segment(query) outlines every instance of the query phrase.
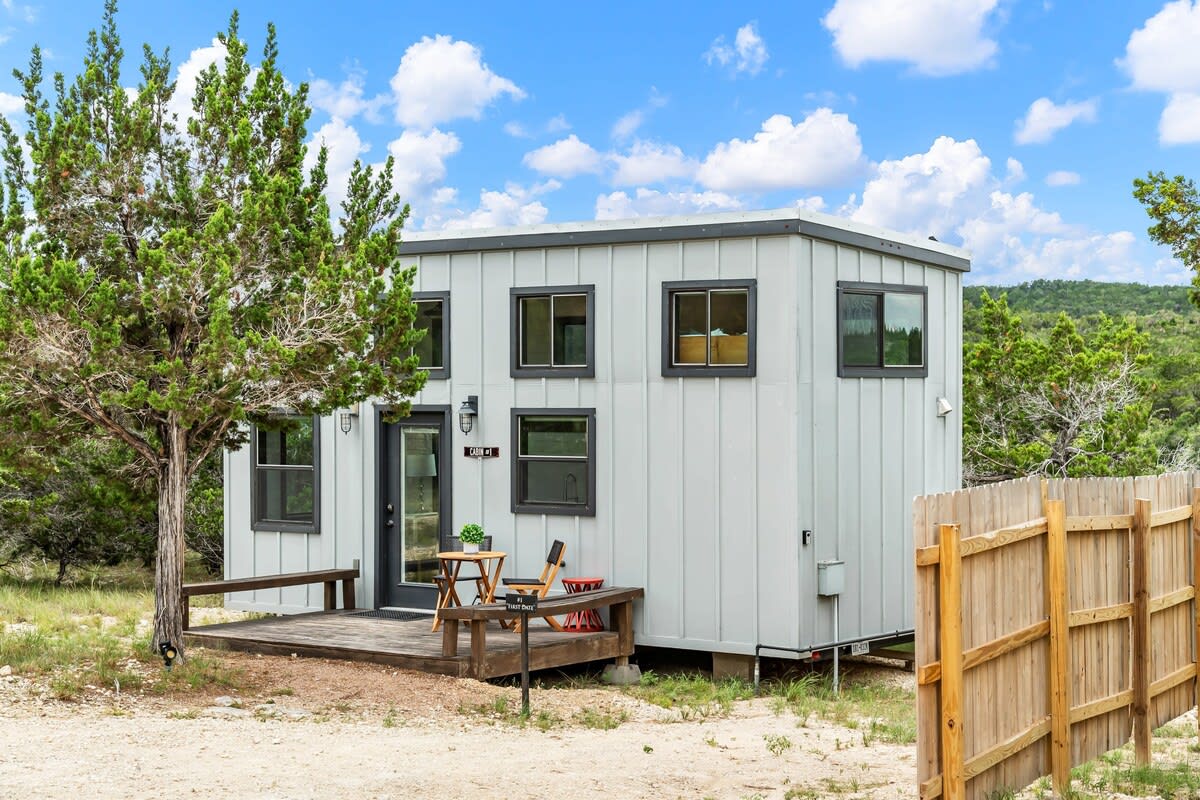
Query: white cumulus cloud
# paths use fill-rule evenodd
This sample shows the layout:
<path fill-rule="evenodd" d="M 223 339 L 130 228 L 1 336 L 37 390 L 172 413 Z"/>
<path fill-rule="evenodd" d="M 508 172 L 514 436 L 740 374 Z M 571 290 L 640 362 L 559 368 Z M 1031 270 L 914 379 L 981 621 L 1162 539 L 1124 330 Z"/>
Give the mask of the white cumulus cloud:
<path fill-rule="evenodd" d="M 393 179 L 395 188 L 405 202 L 414 202 L 428 197 L 446 177 L 446 160 L 461 149 L 461 142 L 453 132 L 444 132 L 436 128 L 426 132 L 406 130 L 388 145 L 388 153 L 394 157 Z"/>
<path fill-rule="evenodd" d="M 1159 136 L 1161 143 L 1170 145 L 1200 142 L 1200 95 L 1182 92 L 1172 94 L 1161 116 L 1159 124 Z"/>
<path fill-rule="evenodd" d="M 25 105 L 24 99 L 20 96 L 5 92 L 0 92 L 0 115 L 8 116 L 9 115 L 23 112 Z"/>
<path fill-rule="evenodd" d="M 1062 170 L 1051 171 L 1046 177 L 1045 182 L 1047 186 L 1056 187 L 1074 185 L 1081 183 L 1081 176 L 1077 172 Z"/>
<path fill-rule="evenodd" d="M 625 153 L 612 153 L 609 157 L 615 168 L 612 180 L 613 185 L 624 186 L 640 185 L 693 177 L 699 164 L 694 160 L 687 158 L 678 146 L 639 140 Z"/>
<path fill-rule="evenodd" d="M 457 199 L 457 193 L 453 190 L 442 191 L 439 196 L 434 198 L 434 212 L 423 219 L 422 228 L 429 230 L 439 229 L 454 230 L 530 225 L 542 223 L 548 215 L 548 208 L 536 197 L 556 190 L 562 186 L 558 181 L 553 179 L 527 187 L 512 183 L 507 184 L 503 191 L 484 189 L 480 191 L 479 205 L 471 211 L 445 207 Z"/>
<path fill-rule="evenodd" d="M 214 63 L 222 67 L 228 50 L 218 39 L 214 38 L 210 46 L 193 49 L 187 59 L 178 66 L 176 73 L 176 89 L 167 107 L 168 111 L 176 115 L 181 126 L 192 114 L 192 106 L 196 88 L 196 82 L 201 73 Z"/>
<path fill-rule="evenodd" d="M 578 138 L 574 133 L 566 138 L 526 153 L 522 160 L 525 165 L 543 174 L 564 178 L 572 177 L 581 174 L 599 172 L 602 166 L 602 155 L 592 147 Z"/>
<path fill-rule="evenodd" d="M 879 163 L 874 177 L 867 183 L 860 204 L 853 200 L 844 211 L 858 221 L 905 231 L 921 237 L 932 235 L 943 241 L 960 243 L 972 252 L 975 277 L 986 282 L 1018 282 L 1043 277 L 1084 277 L 1135 280 L 1146 272 L 1136 253 L 1137 238 L 1129 231 L 1102 232 L 1064 221 L 1059 214 L 1042 208 L 1030 192 L 1015 194 L 1004 190 L 1006 180 L 994 174 L 991 162 L 974 140 L 960 141 L 940 136 L 927 152 Z"/>
<path fill-rule="evenodd" d="M 443 35 L 431 38 L 427 36 L 407 49 L 390 83 L 396 103 L 395 118 L 402 125 L 428 130 L 439 123 L 461 118 L 480 119 L 485 108 L 504 95 L 520 100 L 526 93 L 509 79 L 497 75 L 482 60 L 482 53 L 475 45 Z"/>
<path fill-rule="evenodd" d="M 304 163 L 305 171 L 309 170 L 315 165 L 320 147 L 325 146 L 327 153 L 326 172 L 328 180 L 325 194 L 333 216 L 338 217 L 340 213 L 340 203 L 345 199 L 349 176 L 355 161 L 368 151 L 369 146 L 363 142 L 354 127 L 335 117 L 318 129 L 313 135 L 308 145 Z"/>
<path fill-rule="evenodd" d="M 1095 122 L 1098 104 L 1096 100 L 1069 102 L 1058 105 L 1045 96 L 1034 101 L 1030 106 L 1024 118 L 1017 123 L 1014 139 L 1017 144 L 1045 143 L 1050 141 L 1057 132 L 1078 121 L 1085 122 Z"/>
<path fill-rule="evenodd" d="M 737 29 L 732 45 L 728 43 L 723 35 L 717 37 L 703 57 L 710 66 L 715 63 L 732 69 L 736 73 L 759 74 L 769 57 L 768 49 L 763 39 L 758 32 L 756 22 L 751 22 Z"/>
<path fill-rule="evenodd" d="M 756 191 L 821 186 L 840 182 L 859 172 L 863 166 L 862 148 L 857 129 L 847 115 L 820 108 L 795 124 L 789 116 L 778 114 L 766 120 L 751 140 L 734 139 L 718 144 L 706 157 L 698 172 L 698 181 L 708 188 L 720 191 Z"/>
<path fill-rule="evenodd" d="M 596 197 L 595 218 L 599 220 L 626 219 L 647 216 L 665 216 L 689 213 L 703 213 L 738 210 L 743 207 L 742 202 L 732 195 L 714 191 L 704 191 L 662 192 L 642 187 L 637 189 L 632 196 L 623 191 L 619 191 Z"/>
<path fill-rule="evenodd" d="M 1200 67 L 1200 47 L 1195 46 L 1200 39 L 1200 2 L 1180 0 L 1167 4 L 1130 35 L 1124 57 L 1117 62 L 1130 75 L 1132 88 L 1164 93 L 1169 96 L 1159 124 L 1160 142 L 1164 144 L 1180 144 L 1200 141 Z"/>
<path fill-rule="evenodd" d="M 998 44 L 984 33 L 984 28 L 998 7 L 999 0 L 838 0 L 821 22 L 833 35 L 835 49 L 842 60 L 853 68 L 872 61 L 897 61 L 910 64 L 919 73 L 934 76 L 952 75 L 977 69 L 989 64 L 998 51 Z"/>
<path fill-rule="evenodd" d="M 377 95 L 372 98 L 365 98 L 365 72 L 357 68 L 351 70 L 343 81 L 336 85 L 330 81 L 322 78 L 312 80 L 309 87 L 309 99 L 314 107 L 343 120 L 350 120 L 361 113 L 370 121 L 379 122 L 379 111 L 388 99 L 386 95 Z"/>

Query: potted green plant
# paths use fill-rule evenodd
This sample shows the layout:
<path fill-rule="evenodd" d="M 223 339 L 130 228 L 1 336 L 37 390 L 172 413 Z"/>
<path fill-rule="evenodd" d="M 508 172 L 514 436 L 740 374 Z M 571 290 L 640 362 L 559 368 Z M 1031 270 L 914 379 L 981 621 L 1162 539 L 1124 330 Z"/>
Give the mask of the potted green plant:
<path fill-rule="evenodd" d="M 484 541 L 485 534 L 483 529 L 480 525 L 473 523 L 469 523 L 464 525 L 460 531 L 459 537 L 463 545 L 463 552 L 468 553 L 478 553 L 480 544 Z"/>

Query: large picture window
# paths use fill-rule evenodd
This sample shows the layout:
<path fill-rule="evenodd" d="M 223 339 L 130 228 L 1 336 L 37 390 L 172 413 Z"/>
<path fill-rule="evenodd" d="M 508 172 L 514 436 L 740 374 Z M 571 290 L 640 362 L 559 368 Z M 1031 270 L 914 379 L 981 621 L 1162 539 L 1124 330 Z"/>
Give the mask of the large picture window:
<path fill-rule="evenodd" d="M 512 349 L 511 373 L 513 377 L 594 377 L 594 285 L 511 289 Z"/>
<path fill-rule="evenodd" d="M 595 409 L 515 409 L 513 413 L 512 437 L 513 469 L 512 509 L 514 513 L 526 513 L 595 516 Z"/>
<path fill-rule="evenodd" d="M 319 508 L 319 429 L 315 417 L 286 417 L 270 425 L 256 426 L 252 433 L 251 447 L 252 467 L 252 529 L 257 530 L 314 533 L 318 532 Z"/>
<path fill-rule="evenodd" d="M 429 380 L 444 380 L 450 378 L 450 305 L 448 292 L 413 292 L 413 298 L 417 311 L 414 327 L 426 330 L 426 334 L 414 348 L 419 360 L 420 367 L 428 371 Z"/>
<path fill-rule="evenodd" d="M 926 288 L 919 286 L 842 282 L 838 285 L 839 351 L 839 377 L 924 377 L 927 373 L 927 331 Z"/>
<path fill-rule="evenodd" d="M 667 376 L 703 375 L 712 376 L 754 377 L 756 368 L 756 282 L 752 280 L 716 280 L 663 282 L 663 346 L 662 375 Z"/>

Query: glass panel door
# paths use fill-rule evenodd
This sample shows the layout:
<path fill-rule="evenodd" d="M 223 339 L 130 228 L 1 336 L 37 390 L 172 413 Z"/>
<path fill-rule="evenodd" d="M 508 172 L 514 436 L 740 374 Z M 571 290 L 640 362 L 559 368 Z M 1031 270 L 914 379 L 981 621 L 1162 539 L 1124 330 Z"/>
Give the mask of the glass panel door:
<path fill-rule="evenodd" d="M 438 470 L 440 450 L 439 428 L 434 427 L 405 426 L 401 427 L 400 446 L 402 523 L 399 527 L 401 538 L 401 582 L 431 584 L 438 568 L 437 554 L 440 549 L 440 510 L 441 502 Z"/>

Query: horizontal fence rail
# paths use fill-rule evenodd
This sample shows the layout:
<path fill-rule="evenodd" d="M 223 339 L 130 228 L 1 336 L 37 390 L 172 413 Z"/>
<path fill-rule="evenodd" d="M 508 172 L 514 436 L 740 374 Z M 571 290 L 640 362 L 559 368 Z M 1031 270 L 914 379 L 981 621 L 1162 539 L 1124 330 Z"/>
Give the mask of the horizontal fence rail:
<path fill-rule="evenodd" d="M 1197 694 L 1197 578 L 1200 568 L 1200 493 L 1194 473 L 1131 479 L 1023 480 L 915 499 L 914 530 L 917 596 L 918 782 L 922 799 L 978 797 L 1000 790 L 1020 788 L 1049 773 L 1059 794 L 1067 792 L 1071 767 L 1128 742 L 1132 728 L 1137 763 L 1150 763 L 1151 729 L 1195 706 Z"/>

